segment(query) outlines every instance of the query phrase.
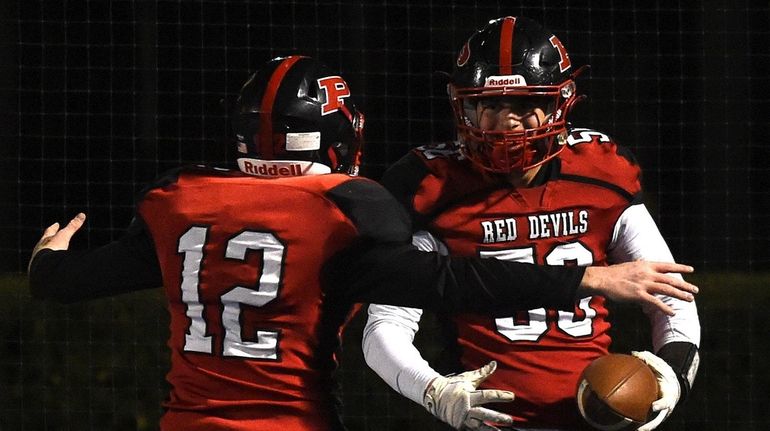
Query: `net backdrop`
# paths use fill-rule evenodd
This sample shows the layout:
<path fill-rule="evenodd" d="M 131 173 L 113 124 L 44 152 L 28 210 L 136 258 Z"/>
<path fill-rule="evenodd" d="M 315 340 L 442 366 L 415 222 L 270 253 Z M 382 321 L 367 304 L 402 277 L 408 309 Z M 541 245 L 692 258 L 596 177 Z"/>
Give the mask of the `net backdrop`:
<path fill-rule="evenodd" d="M 76 237 L 72 247 L 98 246 L 118 237 L 131 220 L 135 193 L 158 174 L 181 163 L 226 162 L 230 155 L 227 113 L 243 81 L 263 62 L 278 55 L 303 54 L 319 58 L 347 78 L 357 103 L 367 115 L 366 175 L 375 178 L 412 147 L 453 136 L 442 71 L 450 71 L 457 49 L 473 30 L 502 15 L 522 15 L 544 22 L 565 44 L 575 65 L 590 64 L 592 68 L 577 84 L 590 98 L 574 111 L 573 123 L 606 132 L 634 151 L 644 170 L 645 200 L 677 259 L 714 275 L 713 288 L 732 292 L 701 304 L 705 361 L 693 400 L 675 414 L 667 429 L 766 429 L 770 422 L 766 408 L 768 375 L 761 359 L 770 324 L 762 308 L 769 295 L 759 296 L 770 259 L 770 220 L 768 124 L 770 48 L 768 3 L 742 0 L 664 1 L 461 2 L 457 1 L 138 1 L 16 1 L 0 4 L 2 74 L 0 264 L 8 279 L 0 292 L 3 351 L 0 355 L 3 387 L 0 405 L 0 429 L 154 429 L 164 394 L 166 316 L 158 295 L 147 293 L 66 307 L 32 302 L 17 274 L 25 271 L 29 254 L 44 227 L 83 211 L 89 215 L 87 228 Z M 348 424 L 357 429 L 439 429 L 421 409 L 393 395 L 360 361 L 360 322 L 352 325 L 342 371 Z M 627 339 L 645 343 L 644 325 L 633 321 Z"/>

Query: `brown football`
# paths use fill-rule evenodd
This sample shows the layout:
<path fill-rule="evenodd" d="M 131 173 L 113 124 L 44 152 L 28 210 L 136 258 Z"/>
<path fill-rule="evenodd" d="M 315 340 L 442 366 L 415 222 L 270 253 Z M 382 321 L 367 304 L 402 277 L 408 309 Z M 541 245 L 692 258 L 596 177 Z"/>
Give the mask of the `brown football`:
<path fill-rule="evenodd" d="M 609 354 L 595 360 L 586 367 L 582 374 L 578 385 L 576 397 L 580 413 L 591 426 L 600 430 L 634 430 L 651 418 L 651 405 L 658 397 L 659 390 L 656 378 L 652 370 L 642 360 L 628 354 Z"/>

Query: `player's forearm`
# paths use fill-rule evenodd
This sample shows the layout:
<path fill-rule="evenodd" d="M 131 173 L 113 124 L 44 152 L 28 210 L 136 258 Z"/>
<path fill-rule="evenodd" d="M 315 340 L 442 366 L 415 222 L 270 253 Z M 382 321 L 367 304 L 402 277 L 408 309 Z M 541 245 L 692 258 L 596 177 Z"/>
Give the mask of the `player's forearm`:
<path fill-rule="evenodd" d="M 451 311 L 467 311 L 503 315 L 522 309 L 545 307 L 569 310 L 573 309 L 577 288 L 586 268 L 574 267 L 548 267 L 476 257 L 451 257 L 416 250 L 405 244 L 392 244 L 387 246 L 360 247 L 354 250 L 347 250 L 333 259 L 325 269 L 325 283 L 327 287 L 345 290 L 344 294 L 353 300 L 423 308 L 442 308 Z"/>
<path fill-rule="evenodd" d="M 84 251 L 56 250 L 41 250 L 31 263 L 29 275 L 30 289 L 32 296 L 41 299 L 48 299 L 63 303 L 69 303 L 103 297 L 138 290 L 159 287 L 162 282 L 155 258 L 137 254 L 137 249 L 127 246 L 121 242 L 116 242 L 100 248 Z"/>
<path fill-rule="evenodd" d="M 35 257 L 30 266 L 29 277 L 30 290 L 33 297 L 39 299 L 48 299 L 63 303 L 70 303 L 102 296 L 98 294 L 98 289 L 109 284 L 97 286 L 83 274 L 88 274 L 89 267 L 82 265 L 84 252 L 78 252 L 66 250 L 57 250 L 43 249 Z"/>
<path fill-rule="evenodd" d="M 421 405 L 426 388 L 433 379 L 439 376 L 421 356 L 418 350 L 413 344 L 413 339 L 417 323 L 413 320 L 420 317 L 418 310 L 372 304 L 369 309 L 369 319 L 364 330 L 362 348 L 367 365 L 374 371 L 393 389 L 402 395 Z"/>
<path fill-rule="evenodd" d="M 442 256 L 448 268 L 449 278 L 453 283 L 449 283 L 445 288 L 454 289 L 467 294 L 458 306 L 477 312 L 492 311 L 504 314 L 519 310 L 543 307 L 564 310 L 574 310 L 575 299 L 579 296 L 578 290 L 585 276 L 586 267 L 545 266 L 494 259 L 486 259 L 471 257 L 458 258 Z M 498 307 L 490 307 L 490 301 L 499 303 Z M 474 290 L 468 290 L 465 286 L 474 286 Z"/>

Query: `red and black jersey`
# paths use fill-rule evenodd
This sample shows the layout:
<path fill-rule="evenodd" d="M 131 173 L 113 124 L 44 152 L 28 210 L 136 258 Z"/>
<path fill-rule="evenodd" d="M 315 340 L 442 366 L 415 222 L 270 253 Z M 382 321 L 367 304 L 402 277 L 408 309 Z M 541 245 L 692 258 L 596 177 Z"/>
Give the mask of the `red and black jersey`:
<path fill-rule="evenodd" d="M 641 198 L 640 171 L 632 156 L 604 135 L 590 130 L 574 130 L 566 148 L 539 172 L 532 187 L 514 188 L 506 183 L 478 173 L 451 144 L 415 149 L 386 173 L 383 182 L 410 211 L 415 222 L 445 243 L 451 255 L 485 257 L 548 265 L 607 265 L 607 247 L 612 238 L 615 223 L 626 208 Z M 579 375 L 589 362 L 607 352 L 610 344 L 608 314 L 602 296 L 579 300 L 571 312 L 542 308 L 521 310 L 506 317 L 492 318 L 475 314 L 463 314 L 452 317 L 461 364 L 466 369 L 478 368 L 494 358 L 498 364 L 497 371 L 484 382 L 485 387 L 510 390 L 516 394 L 515 402 L 496 406 L 528 426 L 562 426 L 580 423 L 574 397 Z"/>
<path fill-rule="evenodd" d="M 341 327 L 349 311 L 349 304 L 328 303 L 320 284 L 322 265 L 332 256 L 364 235 L 374 235 L 383 240 L 402 241 L 410 235 L 395 206 L 372 205 L 372 200 L 391 198 L 373 182 L 338 174 L 274 179 L 257 178 L 236 173 L 205 170 L 182 170 L 164 184 L 148 190 L 138 203 L 138 215 L 144 222 L 155 245 L 171 316 L 169 346 L 172 352 L 171 369 L 167 376 L 172 389 L 160 427 L 165 430 L 217 429 L 268 430 L 322 430 L 339 428 L 331 393 L 331 361 Z M 358 211 L 367 211 L 366 217 L 356 217 Z"/>

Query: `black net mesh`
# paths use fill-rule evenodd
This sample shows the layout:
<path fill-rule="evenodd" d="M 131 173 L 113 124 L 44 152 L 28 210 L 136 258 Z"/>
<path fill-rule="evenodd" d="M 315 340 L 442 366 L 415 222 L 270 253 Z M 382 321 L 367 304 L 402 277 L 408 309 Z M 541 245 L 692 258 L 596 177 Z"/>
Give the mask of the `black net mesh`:
<path fill-rule="evenodd" d="M 559 1 L 526 6 L 504 2 L 445 2 L 191 1 L 5 1 L 0 6 L 2 82 L 0 264 L 9 275 L 1 292 L 3 337 L 0 429 L 154 429 L 164 395 L 166 319 L 161 301 L 151 294 L 110 299 L 68 307 L 31 302 L 24 283 L 13 275 L 25 271 L 30 252 L 44 227 L 83 211 L 89 215 L 87 229 L 76 237 L 73 247 L 98 246 L 118 237 L 131 220 L 135 193 L 162 171 L 187 162 L 226 162 L 230 154 L 227 112 L 241 84 L 258 65 L 275 56 L 299 53 L 317 57 L 344 75 L 368 120 L 365 175 L 377 179 L 387 166 L 415 146 L 453 136 L 443 77 L 436 71 L 449 71 L 458 47 L 471 31 L 499 15 L 523 15 L 546 23 L 568 48 L 573 64 L 593 66 L 578 86 L 591 97 L 574 111 L 574 123 L 606 132 L 633 150 L 644 169 L 645 200 L 677 259 L 715 276 L 704 281 L 722 296 L 702 296 L 705 365 L 692 401 L 677 412 L 667 429 L 766 429 L 770 423 L 766 410 L 768 375 L 762 363 L 770 323 L 762 309 L 768 302 L 761 273 L 770 265 L 770 188 L 767 139 L 770 84 L 765 70 L 770 64 L 769 10 L 767 2 L 717 0 L 654 2 Z M 361 328 L 353 325 L 344 369 L 348 421 L 355 429 L 430 429 L 437 426 L 419 408 L 391 394 L 362 363 L 357 345 Z M 643 342 L 645 332 L 632 322 L 630 329 Z"/>

